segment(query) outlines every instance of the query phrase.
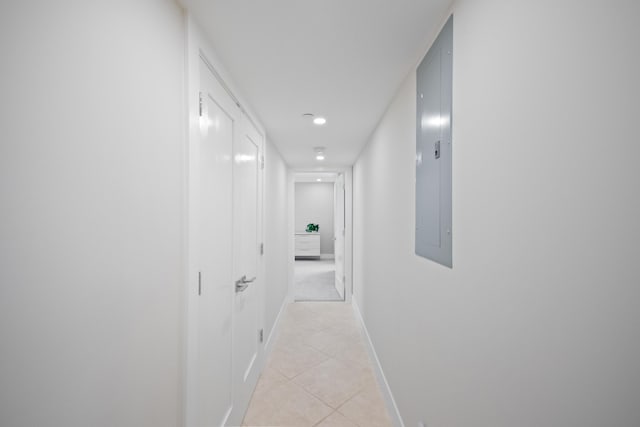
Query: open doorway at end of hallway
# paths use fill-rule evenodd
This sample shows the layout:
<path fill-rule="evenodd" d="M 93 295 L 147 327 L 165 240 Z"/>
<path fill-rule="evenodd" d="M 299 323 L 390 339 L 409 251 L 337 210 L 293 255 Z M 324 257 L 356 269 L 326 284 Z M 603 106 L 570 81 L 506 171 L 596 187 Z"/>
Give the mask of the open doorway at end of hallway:
<path fill-rule="evenodd" d="M 345 200 L 344 177 L 342 173 L 299 173 L 295 175 L 294 190 L 295 251 L 293 295 L 295 301 L 345 301 L 344 266 Z"/>

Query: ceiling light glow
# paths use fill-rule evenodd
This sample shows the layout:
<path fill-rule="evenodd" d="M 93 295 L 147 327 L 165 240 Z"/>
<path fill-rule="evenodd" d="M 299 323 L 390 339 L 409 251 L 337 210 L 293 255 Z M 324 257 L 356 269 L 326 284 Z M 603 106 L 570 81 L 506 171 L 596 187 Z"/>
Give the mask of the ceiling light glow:
<path fill-rule="evenodd" d="M 317 117 L 313 119 L 313 123 L 317 125 L 324 125 L 326 123 L 326 119 L 323 117 Z"/>
<path fill-rule="evenodd" d="M 316 160 L 321 161 L 325 159 L 324 153 L 325 149 L 325 147 L 317 146 L 319 147 L 314 147 L 314 151 L 316 155 Z"/>

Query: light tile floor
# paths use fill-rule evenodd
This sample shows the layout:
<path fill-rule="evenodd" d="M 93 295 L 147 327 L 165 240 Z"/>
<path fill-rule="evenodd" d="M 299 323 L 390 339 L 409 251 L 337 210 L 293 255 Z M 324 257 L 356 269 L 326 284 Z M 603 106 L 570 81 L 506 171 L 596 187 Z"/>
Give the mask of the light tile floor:
<path fill-rule="evenodd" d="M 392 427 L 378 384 L 377 384 L 360 330 L 350 305 L 338 302 L 297 302 L 289 305 L 281 320 L 280 333 L 270 358 L 259 380 L 243 422 L 243 426 L 348 427 Z"/>

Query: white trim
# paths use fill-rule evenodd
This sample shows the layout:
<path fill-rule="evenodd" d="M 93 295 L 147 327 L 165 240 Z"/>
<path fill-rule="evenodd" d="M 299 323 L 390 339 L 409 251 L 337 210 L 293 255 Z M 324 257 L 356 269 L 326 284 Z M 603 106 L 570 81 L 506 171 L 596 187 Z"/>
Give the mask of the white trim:
<path fill-rule="evenodd" d="M 364 334 L 367 348 L 370 357 L 374 364 L 374 369 L 378 382 L 381 387 L 387 410 L 395 427 L 405 427 L 400 413 L 395 401 L 391 390 L 385 376 L 381 365 L 374 348 L 359 308 L 356 301 L 356 298 L 352 298 L 352 305 L 355 316 Z"/>
<path fill-rule="evenodd" d="M 322 172 L 343 173 L 345 182 L 345 231 L 344 242 L 345 246 L 344 257 L 344 273 L 345 277 L 344 288 L 344 301 L 350 303 L 352 299 L 353 287 L 353 171 L 351 166 L 347 167 L 341 167 L 329 168 Z M 288 220 L 290 235 L 289 258 L 289 297 L 292 302 L 295 301 L 294 266 L 295 260 L 295 192 L 296 174 L 314 172 L 313 170 L 306 168 L 289 168 L 288 180 L 289 190 L 288 200 L 289 206 L 289 216 Z"/>
<path fill-rule="evenodd" d="M 186 324 L 184 329 L 185 345 L 183 368 L 184 372 L 182 425 L 192 425 L 197 417 L 197 385 L 196 370 L 198 345 L 197 341 L 198 299 L 196 288 L 198 267 L 197 259 L 198 251 L 196 238 L 198 231 L 195 227 L 193 187 L 197 182 L 195 174 L 196 164 L 193 149 L 194 143 L 199 137 L 199 117 L 198 104 L 200 89 L 200 62 L 204 60 L 215 78 L 230 98 L 229 104 L 233 103 L 238 109 L 238 117 L 234 118 L 234 139 L 237 127 L 241 120 L 246 120 L 254 126 L 261 139 L 259 146 L 260 154 L 264 155 L 266 136 L 265 128 L 243 100 L 233 81 L 218 58 L 207 37 L 202 31 L 191 13 L 187 11 L 185 15 L 186 47 L 185 59 L 186 63 L 186 106 L 188 122 L 187 130 L 188 136 L 186 148 L 186 195 L 185 206 L 186 236 L 186 281 L 185 292 L 186 296 L 184 320 Z M 260 201 L 258 207 L 261 211 L 258 231 L 264 243 L 264 229 L 263 220 L 264 210 L 263 175 L 260 175 L 259 192 Z M 227 413 L 224 423 L 235 422 L 233 419 L 241 406 L 248 407 L 249 399 L 240 405 L 234 391 L 231 411 Z M 254 367 L 261 367 L 264 359 L 263 349 L 259 348 L 254 362 Z M 262 301 L 256 314 L 264 326 L 264 292 L 261 297 Z M 264 277 L 264 258 L 260 256 L 258 268 L 260 277 Z M 232 324 L 236 323 L 232 304 Z M 265 173 L 261 168 L 260 173 Z"/>
<path fill-rule="evenodd" d="M 345 301 L 345 295 L 344 291 L 345 285 L 344 287 L 344 282 L 341 278 L 337 277 L 336 277 L 334 281 L 334 287 L 336 291 L 341 298 L 342 301 Z"/>
<path fill-rule="evenodd" d="M 220 427 L 225 427 L 227 424 L 230 416 L 233 410 L 233 406 L 231 406 L 228 410 L 224 418 L 223 417 L 223 421 L 220 425 Z"/>
<path fill-rule="evenodd" d="M 294 195 L 295 191 L 295 175 L 291 169 L 287 167 L 287 207 L 288 213 L 287 217 L 288 223 L 288 285 L 287 300 L 291 302 L 295 301 L 295 221 L 295 199 Z"/>
<path fill-rule="evenodd" d="M 344 269 L 345 283 L 344 281 L 345 302 L 351 302 L 353 294 L 353 235 L 354 231 L 353 222 L 353 205 L 354 201 L 353 194 L 353 173 L 352 166 L 344 170 L 345 198 L 345 224 L 344 243 L 345 247 L 344 252 Z"/>
<path fill-rule="evenodd" d="M 189 419 L 187 411 L 189 407 L 189 400 L 191 396 L 189 375 L 190 371 L 190 350 L 189 345 L 191 321 L 189 317 L 190 311 L 190 301 L 189 296 L 191 271 L 190 266 L 190 217 L 191 213 L 190 204 L 190 165 L 189 148 L 191 141 L 191 136 L 189 123 L 190 113 L 190 90 L 191 78 L 189 60 L 189 24 L 187 15 L 184 11 L 182 15 L 184 36 L 184 80 L 183 99 L 184 141 L 182 149 L 182 164 L 184 168 L 182 187 L 183 194 L 182 203 L 182 230 L 183 236 L 182 249 L 183 275 L 181 325 L 181 349 L 180 404 L 179 424 L 187 425 Z"/>
<path fill-rule="evenodd" d="M 274 343 L 278 335 L 280 325 L 280 321 L 285 310 L 290 301 L 286 296 L 283 300 L 281 307 L 272 327 L 270 332 L 264 344 L 263 353 L 263 365 L 268 358 L 271 353 Z"/>

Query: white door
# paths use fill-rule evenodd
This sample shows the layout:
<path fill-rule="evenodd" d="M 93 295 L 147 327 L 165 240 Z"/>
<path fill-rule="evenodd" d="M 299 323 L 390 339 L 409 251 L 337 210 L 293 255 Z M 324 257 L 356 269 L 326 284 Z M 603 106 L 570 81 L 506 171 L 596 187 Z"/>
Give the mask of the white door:
<path fill-rule="evenodd" d="M 196 351 L 195 371 L 192 376 L 196 385 L 194 402 L 193 425 L 199 427 L 224 425 L 233 405 L 232 386 L 232 308 L 234 293 L 232 282 L 232 252 L 233 235 L 230 225 L 232 221 L 232 184 L 233 111 L 224 111 L 225 104 L 230 110 L 235 106 L 204 63 L 200 63 L 201 91 L 200 136 L 198 143 L 191 147 L 196 178 L 192 184 L 196 215 L 194 235 L 197 246 L 198 279 L 197 288 L 192 291 L 197 294 Z"/>
<path fill-rule="evenodd" d="M 334 246 L 335 268 L 335 287 L 343 300 L 345 296 L 345 265 L 344 267 L 345 259 L 344 253 L 345 251 L 345 187 L 344 174 L 339 174 L 334 186 Z"/>
<path fill-rule="evenodd" d="M 230 424 L 235 425 L 240 423 L 256 383 L 258 374 L 256 362 L 261 349 L 261 341 L 262 285 L 260 251 L 262 227 L 262 152 L 263 146 L 262 137 L 243 114 L 240 125 L 240 131 L 234 141 L 233 159 L 234 163 L 234 187 L 233 191 L 234 209 L 234 259 L 233 266 L 235 285 L 233 344 L 233 377 L 235 406 L 229 419 Z"/>

